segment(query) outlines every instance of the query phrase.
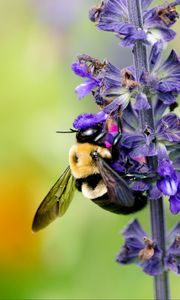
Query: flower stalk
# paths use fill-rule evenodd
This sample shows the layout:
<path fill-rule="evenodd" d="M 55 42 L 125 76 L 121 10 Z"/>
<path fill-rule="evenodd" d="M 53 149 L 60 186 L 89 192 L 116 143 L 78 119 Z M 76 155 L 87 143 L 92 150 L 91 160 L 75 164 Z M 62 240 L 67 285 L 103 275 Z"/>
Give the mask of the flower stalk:
<path fill-rule="evenodd" d="M 157 200 L 151 200 L 150 203 L 151 224 L 152 236 L 153 240 L 155 240 L 161 249 L 163 253 L 163 257 L 165 256 L 166 250 L 165 244 L 166 242 L 166 235 L 165 220 L 165 216 L 163 206 L 163 199 L 161 198 Z M 162 299 L 166 300 L 170 299 L 169 283 L 169 279 L 168 272 L 164 271 L 162 274 L 154 276 L 154 280 L 155 292 L 156 299 Z"/>
<path fill-rule="evenodd" d="M 91 93 L 100 110 L 97 114 L 83 114 L 77 117 L 73 124 L 74 128 L 81 131 L 98 129 L 100 133 L 95 141 L 112 152 L 112 157 L 109 163 L 110 177 L 114 175 L 118 193 L 114 194 L 109 189 L 108 196 L 112 203 L 111 212 L 122 214 L 129 214 L 143 209 L 148 202 L 150 203 L 151 237 L 142 229 L 137 219 L 131 221 L 122 232 L 125 242 L 115 260 L 121 265 L 135 263 L 142 267 L 143 272 L 154 277 L 156 299 L 163 300 L 169 300 L 168 270 L 180 274 L 180 222 L 176 225 L 169 235 L 166 234 L 165 217 L 163 207 L 163 196 L 169 196 L 170 210 L 172 214 L 180 213 L 180 161 L 179 157 L 180 143 L 180 118 L 172 111 L 177 105 L 176 99 L 180 91 L 180 60 L 175 50 L 171 51 L 168 57 L 161 63 L 161 59 L 165 44 L 174 38 L 176 34 L 171 28 L 179 17 L 176 6 L 180 5 L 180 1 L 170 2 L 149 9 L 153 0 L 103 0 L 99 5 L 92 7 L 89 13 L 90 20 L 95 23 L 97 28 L 101 30 L 114 33 L 120 40 L 120 46 L 132 48 L 134 64 L 121 70 L 107 60 L 100 60 L 85 54 L 78 56 L 78 60 L 72 65 L 72 71 L 84 80 L 75 90 L 80 100 Z M 150 49 L 149 54 L 146 47 Z M 100 172 L 104 180 L 104 175 Z"/>
<path fill-rule="evenodd" d="M 152 234 L 152 237 L 162 251 L 163 252 L 162 257 L 164 257 L 166 252 L 166 235 L 165 218 L 163 206 L 163 200 L 162 198 L 150 201 L 150 218 Z M 137 41 L 134 46 L 133 49 L 134 67 L 135 65 L 136 80 L 140 82 L 140 78 L 142 71 L 148 71 L 149 69 L 147 57 L 147 49 L 145 45 L 141 41 Z M 156 299 L 166 300 L 170 299 L 169 292 L 169 285 L 168 274 L 165 270 L 162 274 L 154 276 L 155 295 Z M 143 20 L 142 13 L 141 0 L 128 0 L 129 18 L 133 25 L 135 25 L 138 30 L 142 30 L 143 26 Z M 154 119 L 152 107 L 148 110 L 142 110 L 138 113 L 140 113 L 141 127 L 142 129 L 148 126 L 155 130 L 154 125 Z M 157 166 L 157 157 L 148 157 L 148 164 L 153 166 Z M 149 99 L 149 103 L 151 107 L 151 99 Z"/>

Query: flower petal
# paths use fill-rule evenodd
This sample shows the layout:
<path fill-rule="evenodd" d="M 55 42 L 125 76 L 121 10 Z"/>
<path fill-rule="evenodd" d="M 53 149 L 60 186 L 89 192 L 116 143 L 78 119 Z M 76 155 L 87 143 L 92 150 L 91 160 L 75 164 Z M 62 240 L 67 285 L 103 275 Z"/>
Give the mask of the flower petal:
<path fill-rule="evenodd" d="M 133 107 L 134 107 L 135 110 L 145 110 L 150 109 L 150 106 L 148 102 L 147 96 L 143 93 L 139 93 L 138 95 L 137 93 L 136 100 L 136 101 Z"/>
<path fill-rule="evenodd" d="M 152 71 L 156 66 L 157 68 L 157 64 L 159 64 L 164 48 L 164 43 L 163 45 L 162 41 L 159 41 L 155 43 L 152 48 L 151 51 L 149 58 L 149 63 L 150 71 Z"/>
<path fill-rule="evenodd" d="M 180 184 L 179 182 L 177 193 L 169 198 L 170 206 L 170 211 L 171 209 L 172 214 L 176 214 L 180 212 Z"/>
<path fill-rule="evenodd" d="M 78 94 L 78 98 L 81 99 L 89 94 L 92 90 L 98 86 L 98 82 L 92 79 L 90 79 L 85 82 L 81 84 L 75 88 L 75 92 Z"/>
<path fill-rule="evenodd" d="M 82 130 L 93 127 L 94 126 L 101 123 L 104 123 L 108 116 L 107 114 L 106 114 L 102 111 L 98 112 L 100 113 L 94 114 L 82 114 L 78 116 L 75 120 L 73 124 L 73 126 L 75 129 Z"/>

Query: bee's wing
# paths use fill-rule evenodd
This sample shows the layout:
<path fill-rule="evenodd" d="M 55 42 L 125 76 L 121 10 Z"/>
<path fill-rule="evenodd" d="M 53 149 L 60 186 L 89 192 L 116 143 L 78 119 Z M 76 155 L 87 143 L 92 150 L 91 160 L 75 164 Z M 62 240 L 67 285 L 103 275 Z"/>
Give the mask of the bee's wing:
<path fill-rule="evenodd" d="M 128 186 L 124 179 L 115 171 L 110 167 L 102 157 L 98 155 L 96 159 L 97 166 L 99 170 L 105 185 L 106 185 L 108 192 L 108 194 L 112 202 L 118 203 L 123 207 L 130 207 L 134 205 L 135 199 L 135 198 L 132 191 Z"/>
<path fill-rule="evenodd" d="M 37 231 L 47 226 L 59 216 L 62 216 L 66 211 L 73 197 L 75 186 L 75 180 L 71 173 L 69 165 L 67 168 L 54 185 L 41 203 L 35 214 L 32 226 L 32 231 Z"/>

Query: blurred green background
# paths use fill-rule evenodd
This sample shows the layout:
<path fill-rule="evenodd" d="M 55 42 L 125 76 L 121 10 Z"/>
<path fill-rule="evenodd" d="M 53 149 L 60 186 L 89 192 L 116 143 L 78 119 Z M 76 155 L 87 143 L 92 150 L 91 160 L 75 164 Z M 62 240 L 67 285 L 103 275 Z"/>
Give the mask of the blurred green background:
<path fill-rule="evenodd" d="M 72 122 L 77 115 L 84 112 L 95 112 L 95 107 L 91 98 L 78 101 L 73 89 L 81 81 L 72 74 L 70 66 L 78 54 L 85 53 L 101 58 L 107 58 L 121 67 L 131 64 L 132 60 L 130 50 L 118 48 L 118 39 L 109 33 L 97 31 L 87 17 L 88 8 L 95 3 L 91 0 L 0 0 L 0 122 L 1 139 L 0 156 L 1 167 L 0 172 L 1 199 L 0 208 L 0 299 L 152 299 L 153 295 L 152 286 L 152 278 L 146 275 L 136 266 L 121 267 L 115 263 L 115 257 L 123 242 L 119 233 L 132 217 L 117 216 L 104 211 L 77 193 L 66 215 L 41 232 L 34 235 L 31 231 L 32 218 L 40 202 L 61 173 L 66 167 L 68 163 L 68 151 L 74 140 L 74 136 L 56 134 L 56 130 L 66 130 L 72 127 Z M 171 279 L 172 299 L 180 299 L 180 278 L 172 274 Z M 147 207 L 143 212 L 136 214 L 145 229 L 149 231 L 149 212 Z M 168 228 L 174 225 L 178 218 L 171 216 L 166 202 Z M 169 46 L 179 50 L 178 37 Z"/>

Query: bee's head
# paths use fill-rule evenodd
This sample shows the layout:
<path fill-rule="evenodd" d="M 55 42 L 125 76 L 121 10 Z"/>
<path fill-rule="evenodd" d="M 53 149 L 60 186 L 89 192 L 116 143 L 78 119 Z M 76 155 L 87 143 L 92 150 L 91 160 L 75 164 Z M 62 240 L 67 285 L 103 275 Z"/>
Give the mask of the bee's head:
<path fill-rule="evenodd" d="M 105 135 L 107 133 L 102 130 L 102 127 L 99 123 L 97 126 L 91 127 L 86 129 L 80 130 L 76 133 L 76 138 L 78 143 L 87 143 L 98 144 L 98 143 Z"/>

